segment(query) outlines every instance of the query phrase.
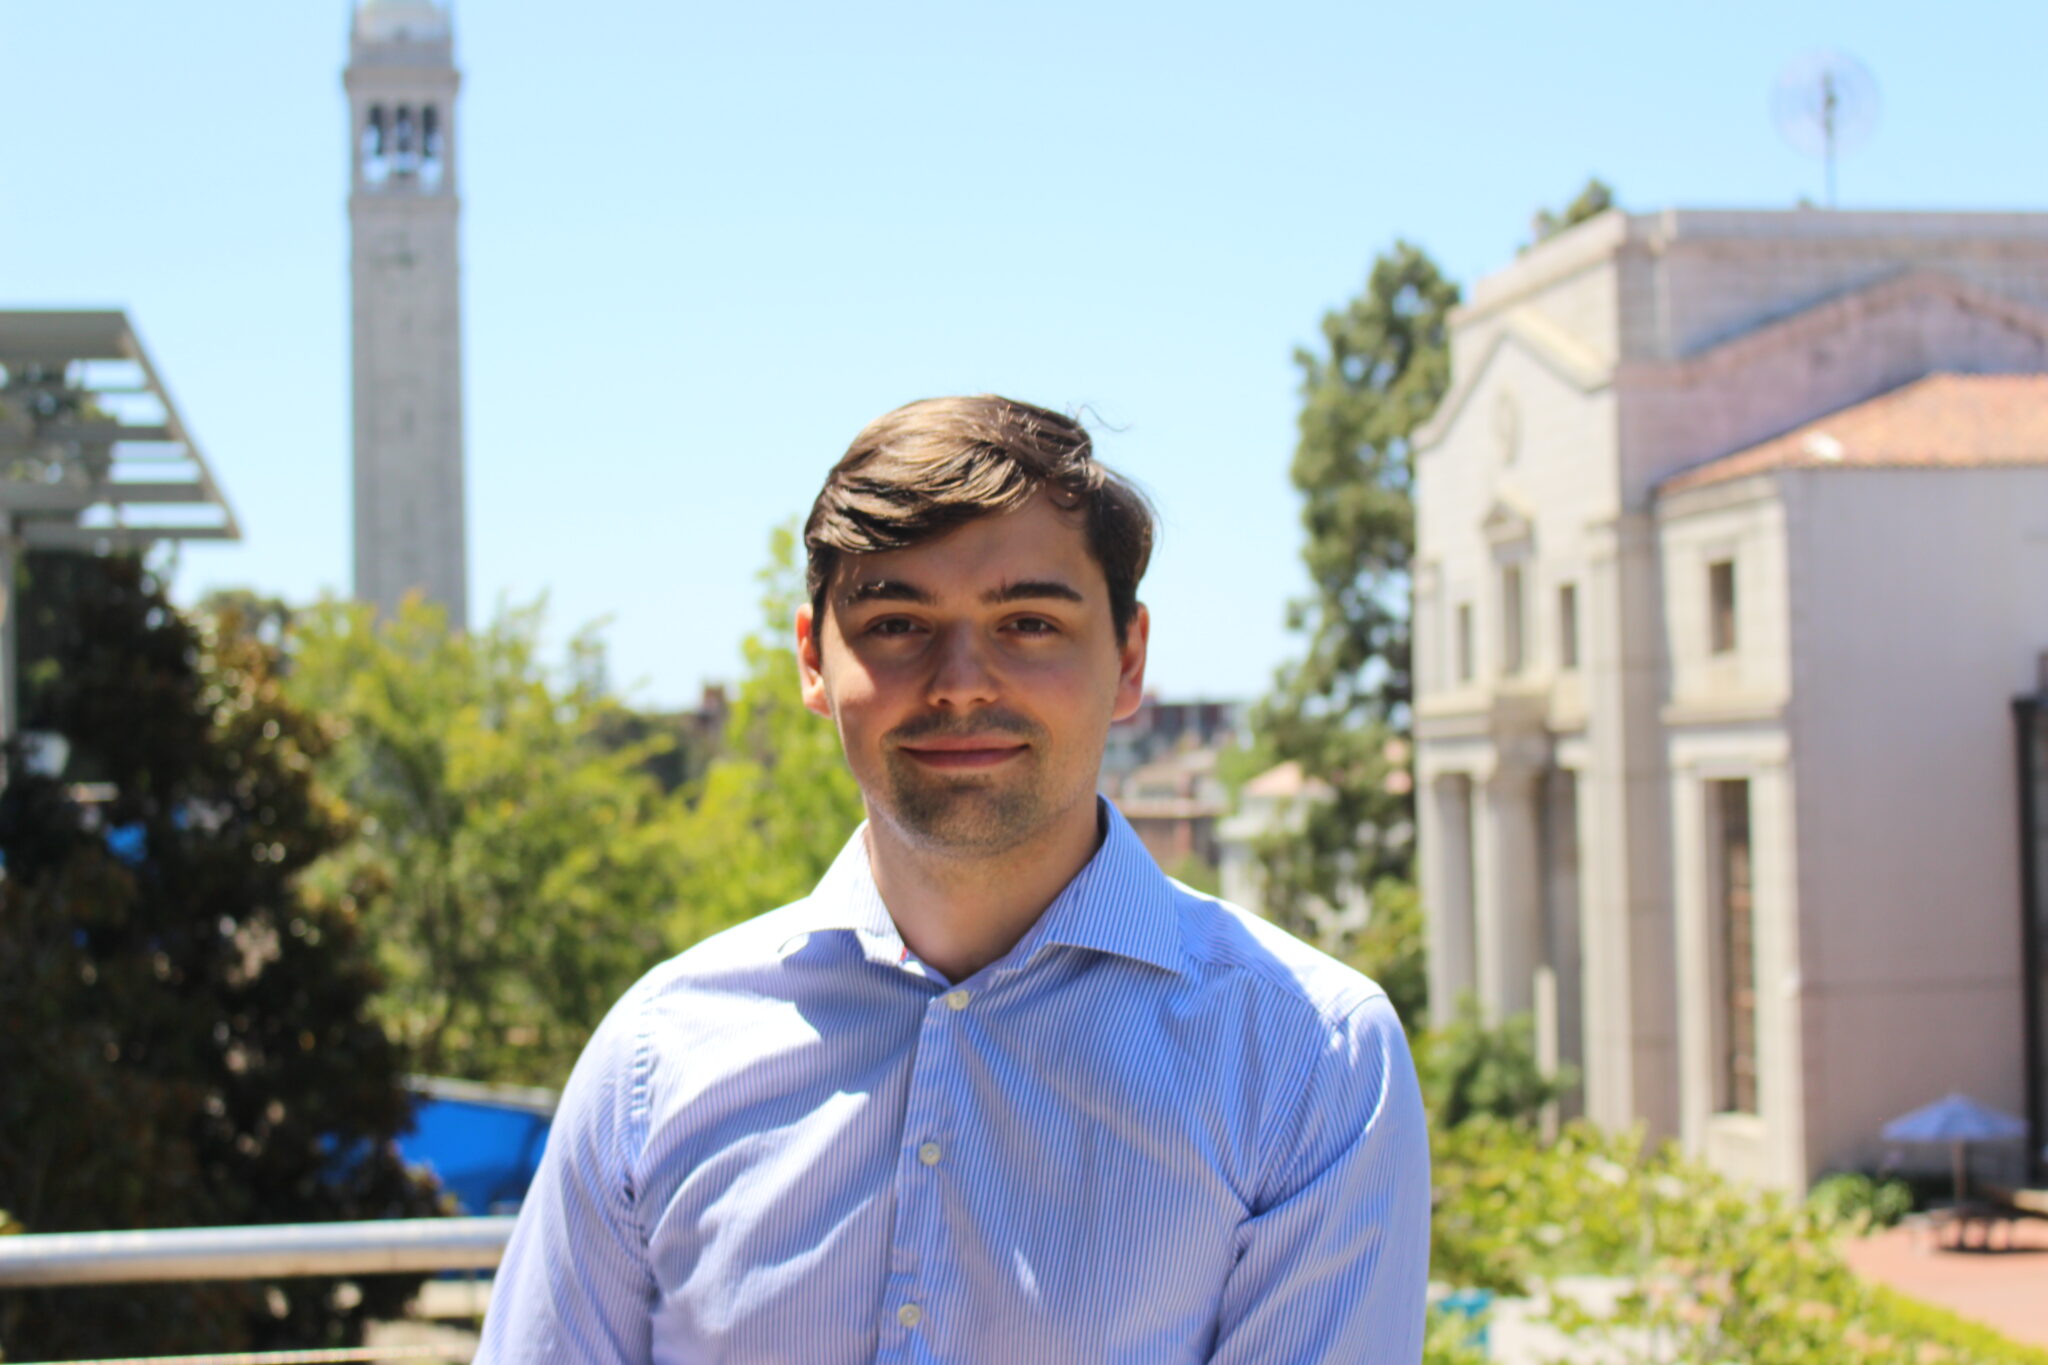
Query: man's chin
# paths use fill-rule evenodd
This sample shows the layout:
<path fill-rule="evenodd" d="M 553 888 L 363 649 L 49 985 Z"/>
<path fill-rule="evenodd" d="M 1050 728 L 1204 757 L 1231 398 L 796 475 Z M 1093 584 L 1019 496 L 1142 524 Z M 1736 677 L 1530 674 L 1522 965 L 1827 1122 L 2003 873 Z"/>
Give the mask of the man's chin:
<path fill-rule="evenodd" d="M 902 786 L 892 793 L 890 816 L 910 840 L 933 850 L 985 856 L 1014 849 L 1030 842 L 1047 825 L 1046 811 L 1033 794 L 1012 790 L 979 776 L 969 775 Z"/>

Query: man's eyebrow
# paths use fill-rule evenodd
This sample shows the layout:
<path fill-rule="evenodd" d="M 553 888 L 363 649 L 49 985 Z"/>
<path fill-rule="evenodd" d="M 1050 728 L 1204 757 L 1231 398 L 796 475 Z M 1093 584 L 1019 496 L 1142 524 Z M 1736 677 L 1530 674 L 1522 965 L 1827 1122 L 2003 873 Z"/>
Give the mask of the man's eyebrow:
<path fill-rule="evenodd" d="M 996 605 L 1023 600 L 1051 598 L 1083 604 L 1086 599 L 1082 593 L 1068 584 L 1057 580 L 1041 579 L 1015 581 L 1003 584 L 983 594 L 982 600 L 985 605 Z"/>
<path fill-rule="evenodd" d="M 887 579 L 873 579 L 850 585 L 836 600 L 842 608 L 873 601 L 887 601 L 908 602 L 921 605 L 932 605 L 936 600 L 931 593 L 913 584 L 901 580 Z"/>

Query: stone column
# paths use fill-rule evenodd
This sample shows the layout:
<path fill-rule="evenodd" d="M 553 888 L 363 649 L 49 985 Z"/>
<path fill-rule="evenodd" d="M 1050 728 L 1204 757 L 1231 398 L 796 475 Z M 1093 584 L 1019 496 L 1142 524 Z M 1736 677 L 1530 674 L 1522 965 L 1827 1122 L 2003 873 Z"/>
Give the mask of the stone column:
<path fill-rule="evenodd" d="M 1421 821 L 1419 847 L 1423 854 L 1421 891 L 1428 927 L 1430 989 L 1434 1015 L 1443 1019 L 1459 995 L 1477 989 L 1474 934 L 1473 837 L 1473 783 L 1468 775 L 1457 773 L 1437 775 L 1428 781 L 1425 800 L 1417 804 Z"/>
<path fill-rule="evenodd" d="M 1482 796 L 1474 802 L 1477 861 L 1478 991 L 1489 1023 L 1534 1009 L 1533 974 L 1540 959 L 1542 887 L 1537 773 L 1521 767 L 1502 767 L 1485 785 Z"/>

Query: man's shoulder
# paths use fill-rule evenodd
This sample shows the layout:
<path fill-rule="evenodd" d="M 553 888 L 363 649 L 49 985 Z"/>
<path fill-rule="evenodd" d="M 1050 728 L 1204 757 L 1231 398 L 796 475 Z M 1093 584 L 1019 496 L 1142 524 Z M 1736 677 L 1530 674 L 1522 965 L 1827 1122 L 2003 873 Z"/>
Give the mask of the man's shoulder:
<path fill-rule="evenodd" d="M 1367 1004 L 1387 999 L 1384 990 L 1370 978 L 1241 906 L 1169 880 L 1188 969 L 1198 982 L 1208 988 L 1249 990 L 1277 1003 L 1303 1021 L 1334 1028 L 1355 1017 Z"/>
<path fill-rule="evenodd" d="M 807 897 L 742 921 L 705 937 L 649 970 L 631 993 L 648 1002 L 701 983 L 761 969 L 773 969 L 793 940 L 805 932 L 810 901 Z"/>

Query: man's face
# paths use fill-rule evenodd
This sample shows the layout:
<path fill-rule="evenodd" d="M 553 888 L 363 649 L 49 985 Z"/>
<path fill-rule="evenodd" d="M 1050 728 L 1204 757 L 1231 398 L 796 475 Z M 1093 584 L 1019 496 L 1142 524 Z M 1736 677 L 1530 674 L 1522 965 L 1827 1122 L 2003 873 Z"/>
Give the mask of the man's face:
<path fill-rule="evenodd" d="M 871 817 L 924 849 L 983 857 L 1016 849 L 1068 822 L 1093 821 L 1095 785 L 1108 725 L 1132 713 L 1141 700 L 1148 620 L 1140 606 L 1121 646 L 1116 639 L 1104 573 L 1089 551 L 1078 517 L 1063 513 L 1040 493 L 1014 512 L 981 518 L 917 547 L 843 558 L 826 590 L 824 620 L 814 620 L 808 603 L 798 611 L 797 632 L 805 705 L 833 718 Z"/>

